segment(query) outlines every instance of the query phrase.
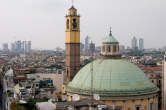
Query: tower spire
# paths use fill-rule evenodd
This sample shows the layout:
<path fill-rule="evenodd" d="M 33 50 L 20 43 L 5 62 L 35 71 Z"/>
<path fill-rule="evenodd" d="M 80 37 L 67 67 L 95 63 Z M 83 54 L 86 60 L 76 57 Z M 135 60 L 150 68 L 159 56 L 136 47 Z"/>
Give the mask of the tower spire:
<path fill-rule="evenodd" d="M 74 5 L 74 0 L 72 0 L 72 8 Z"/>
<path fill-rule="evenodd" d="M 110 34 L 108 35 L 112 36 L 112 27 L 110 27 Z"/>

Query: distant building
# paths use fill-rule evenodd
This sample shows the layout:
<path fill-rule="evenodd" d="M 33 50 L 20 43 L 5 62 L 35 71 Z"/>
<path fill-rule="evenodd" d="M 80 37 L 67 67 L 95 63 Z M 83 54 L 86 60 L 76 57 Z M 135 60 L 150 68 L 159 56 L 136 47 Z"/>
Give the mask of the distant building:
<path fill-rule="evenodd" d="M 29 53 L 31 50 L 31 41 L 26 41 L 25 46 L 25 48 L 26 46 L 25 51 Z"/>
<path fill-rule="evenodd" d="M 80 51 L 82 52 L 84 48 L 84 44 L 82 43 L 80 43 Z"/>
<path fill-rule="evenodd" d="M 144 50 L 144 39 L 140 38 L 139 41 L 139 50 Z"/>
<path fill-rule="evenodd" d="M 162 88 L 162 105 L 163 109 L 161 110 L 165 110 L 166 108 L 166 51 L 165 54 L 163 64 L 163 69 L 162 82 L 163 80 L 162 85 L 163 83 Z"/>
<path fill-rule="evenodd" d="M 134 38 L 133 36 L 131 44 L 133 50 L 135 50 L 139 47 L 137 45 L 137 40 L 135 36 Z"/>
<path fill-rule="evenodd" d="M 94 53 L 95 51 L 95 42 L 94 44 L 91 40 L 91 43 L 89 45 L 89 49 L 90 53 Z"/>
<path fill-rule="evenodd" d="M 120 52 L 124 52 L 125 50 L 125 46 L 123 45 L 121 45 L 119 46 Z"/>
<path fill-rule="evenodd" d="M 16 45 L 15 48 L 16 46 L 16 51 L 19 52 L 21 51 L 21 41 L 16 41 L 15 44 Z"/>
<path fill-rule="evenodd" d="M 89 47 L 89 37 L 88 35 L 85 39 L 85 49 L 88 49 Z"/>
<path fill-rule="evenodd" d="M 15 41 L 15 42 L 11 44 L 11 50 L 15 52 L 20 52 L 21 50 L 21 41 Z"/>
<path fill-rule="evenodd" d="M 15 43 L 11 43 L 11 51 L 15 51 Z"/>
<path fill-rule="evenodd" d="M 24 52 L 29 53 L 31 50 L 31 41 L 15 41 L 15 42 L 11 44 L 11 50 L 14 52 Z"/>
<path fill-rule="evenodd" d="M 25 48 L 25 41 L 22 41 L 21 44 L 21 51 L 24 52 Z"/>
<path fill-rule="evenodd" d="M 56 89 L 55 92 L 57 93 L 61 91 L 62 89 L 62 87 L 64 79 L 64 71 L 58 71 L 55 73 L 39 73 L 31 74 L 27 74 L 27 78 L 29 79 L 36 78 L 34 79 L 45 80 L 52 80 L 53 84 L 53 85 Z"/>
<path fill-rule="evenodd" d="M 96 48 L 97 49 L 95 50 L 100 52 L 101 50 L 101 46 L 97 46 Z"/>
<path fill-rule="evenodd" d="M 8 51 L 9 50 L 8 47 L 8 43 L 4 43 L 2 46 L 2 47 L 4 51 Z"/>

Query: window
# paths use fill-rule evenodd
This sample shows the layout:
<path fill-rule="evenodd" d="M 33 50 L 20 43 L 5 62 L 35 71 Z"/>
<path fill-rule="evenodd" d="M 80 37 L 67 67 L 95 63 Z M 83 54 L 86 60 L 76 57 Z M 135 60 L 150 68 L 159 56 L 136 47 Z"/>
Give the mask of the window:
<path fill-rule="evenodd" d="M 116 52 L 117 51 L 116 46 L 115 44 L 113 47 L 113 52 Z"/>
<path fill-rule="evenodd" d="M 159 80 L 159 84 L 161 84 L 161 80 Z"/>
<path fill-rule="evenodd" d="M 108 52 L 110 52 L 110 46 L 108 46 Z"/>
<path fill-rule="evenodd" d="M 72 29 L 77 29 L 77 23 L 76 19 L 73 19 L 72 22 Z"/>
<path fill-rule="evenodd" d="M 55 91 L 51 90 L 51 94 L 54 94 L 54 92 Z"/>
<path fill-rule="evenodd" d="M 140 110 L 140 107 L 136 107 L 136 110 Z"/>
<path fill-rule="evenodd" d="M 69 29 L 69 19 L 67 19 L 67 24 L 66 22 L 67 27 L 66 25 L 67 29 Z"/>

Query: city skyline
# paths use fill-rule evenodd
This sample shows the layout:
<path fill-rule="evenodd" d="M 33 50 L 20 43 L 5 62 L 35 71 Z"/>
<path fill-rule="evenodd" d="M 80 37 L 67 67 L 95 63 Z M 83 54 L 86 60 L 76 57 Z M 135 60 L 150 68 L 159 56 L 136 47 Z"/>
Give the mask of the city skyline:
<path fill-rule="evenodd" d="M 135 36 L 138 38 L 143 38 L 145 41 L 145 48 L 157 48 L 165 46 L 165 39 L 164 27 L 166 22 L 165 7 L 166 2 L 164 1 L 146 0 L 148 1 L 133 1 L 129 0 L 123 1 L 118 0 L 116 1 L 111 0 L 106 0 L 103 2 L 100 0 L 92 0 L 90 1 L 86 0 L 82 1 L 78 0 L 74 2 L 74 5 L 78 10 L 81 15 L 81 42 L 84 42 L 84 38 L 88 35 L 93 41 L 96 45 L 100 45 L 102 40 L 109 34 L 109 29 L 111 25 L 113 34 L 122 45 L 130 46 L 130 43 L 133 36 Z M 10 43 L 17 40 L 31 40 L 33 43 L 33 49 L 55 49 L 56 47 L 60 47 L 65 48 L 65 22 L 64 22 L 67 9 L 71 8 L 71 1 L 67 0 L 61 1 L 63 0 L 23 0 L 25 1 L 17 0 L 13 1 L 9 0 L 0 1 L 0 11 L 1 15 L 0 22 L 0 33 L 1 39 L 0 44 L 6 43 L 6 42 Z M 94 3 L 93 7 L 90 5 Z"/>

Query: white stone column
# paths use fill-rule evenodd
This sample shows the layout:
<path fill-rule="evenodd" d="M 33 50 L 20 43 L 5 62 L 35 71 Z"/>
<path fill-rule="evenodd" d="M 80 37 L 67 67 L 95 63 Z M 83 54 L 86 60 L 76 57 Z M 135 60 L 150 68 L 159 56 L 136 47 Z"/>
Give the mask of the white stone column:
<path fill-rule="evenodd" d="M 126 101 L 123 101 L 123 110 L 126 110 Z"/>
<path fill-rule="evenodd" d="M 156 96 L 156 109 L 154 110 L 158 110 L 158 96 Z"/>
<path fill-rule="evenodd" d="M 113 44 L 111 44 L 111 55 L 113 52 Z"/>
<path fill-rule="evenodd" d="M 112 101 L 112 106 L 113 110 L 115 109 L 115 101 Z"/>
<path fill-rule="evenodd" d="M 155 97 L 153 97 L 154 109 L 154 110 L 158 110 L 156 109 L 158 105 L 157 104 L 157 98 Z"/>
<path fill-rule="evenodd" d="M 108 51 L 109 45 L 106 45 L 106 54 L 108 55 L 109 52 Z"/>
<path fill-rule="evenodd" d="M 116 45 L 116 54 L 118 54 L 118 45 Z"/>
<path fill-rule="evenodd" d="M 144 99 L 142 99 L 141 102 L 141 110 L 144 110 Z"/>
<path fill-rule="evenodd" d="M 111 53 L 111 45 L 109 45 L 110 50 L 109 53 Z"/>
<path fill-rule="evenodd" d="M 148 97 L 148 107 L 147 105 L 148 109 L 149 110 L 150 110 L 150 100 L 149 102 L 150 99 Z"/>
<path fill-rule="evenodd" d="M 106 45 L 104 45 L 104 51 L 105 49 L 104 54 L 105 56 L 106 52 Z"/>
<path fill-rule="evenodd" d="M 135 100 L 131 101 L 133 102 L 133 105 L 132 110 L 135 110 Z"/>

